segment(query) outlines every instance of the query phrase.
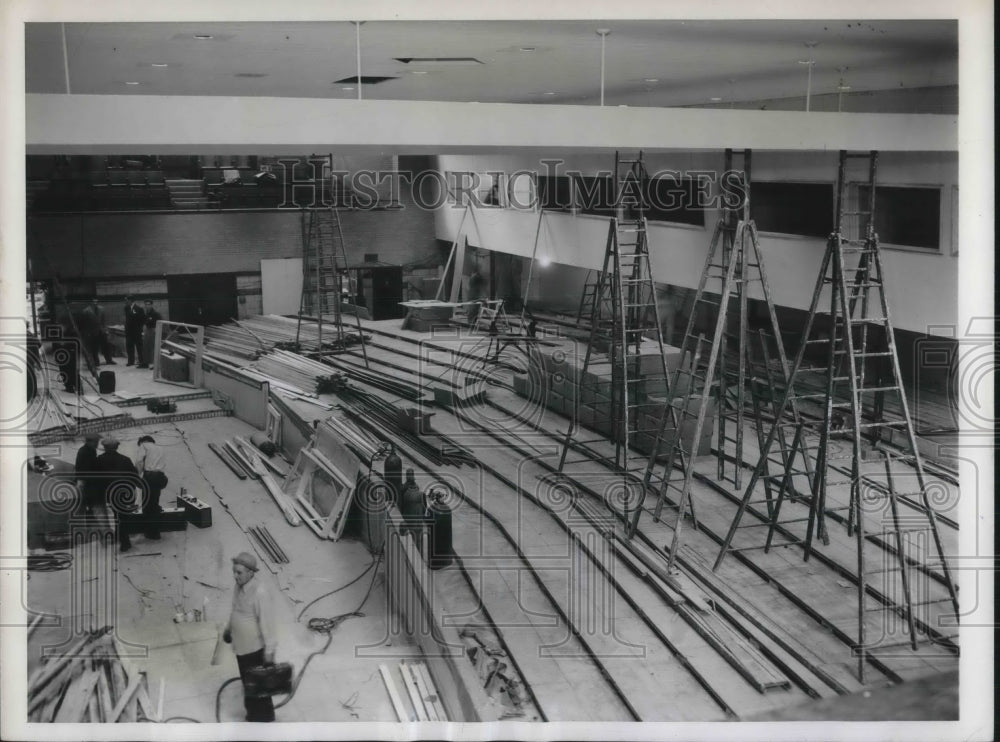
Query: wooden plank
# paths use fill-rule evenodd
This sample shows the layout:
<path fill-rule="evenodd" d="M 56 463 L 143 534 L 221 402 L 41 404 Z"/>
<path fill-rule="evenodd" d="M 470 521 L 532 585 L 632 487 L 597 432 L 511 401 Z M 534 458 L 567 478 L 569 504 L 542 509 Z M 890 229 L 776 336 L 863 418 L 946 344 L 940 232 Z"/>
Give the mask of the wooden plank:
<path fill-rule="evenodd" d="M 165 691 L 165 679 L 161 677 L 160 680 L 158 700 L 156 711 L 156 718 L 159 722 L 163 720 L 163 711 Z"/>
<path fill-rule="evenodd" d="M 430 700 L 439 721 L 448 721 L 448 712 L 444 710 L 444 703 L 441 702 L 441 696 L 438 692 L 437 687 L 431 677 L 430 671 L 423 662 L 417 662 L 414 665 L 419 675 L 424 679 L 424 683 L 431 695 Z"/>
<path fill-rule="evenodd" d="M 429 721 L 439 721 L 437 712 L 432 703 L 431 694 L 423 678 L 417 671 L 413 663 L 401 664 L 401 669 L 404 674 L 409 673 L 418 692 Z"/>
<path fill-rule="evenodd" d="M 138 690 L 136 694 L 136 698 L 138 705 L 145 717 L 151 721 L 158 722 L 160 720 L 149 696 L 148 691 L 147 683 L 143 682 Z"/>
<path fill-rule="evenodd" d="M 110 715 L 107 720 L 109 722 L 117 722 L 133 699 L 144 679 L 140 673 L 135 673 L 131 679 L 127 687 L 122 695 L 117 701 Z"/>
<path fill-rule="evenodd" d="M 419 670 L 425 666 L 411 663 L 406 666 L 409 670 L 424 702 L 424 708 L 427 709 L 427 718 L 433 721 L 448 721 L 438 713 L 438 706 L 441 702 L 438 698 L 436 690 L 431 690 L 430 679 L 423 673 Z"/>
<path fill-rule="evenodd" d="M 213 451 L 233 473 L 237 477 L 242 480 L 247 480 L 247 475 L 233 458 L 227 455 L 227 452 L 220 448 L 214 443 L 207 443 L 209 449 Z"/>
<path fill-rule="evenodd" d="M 29 626 L 27 630 L 26 641 L 30 639 L 32 634 L 37 627 L 39 625 L 45 614 L 39 612 L 32 621 Z"/>
<path fill-rule="evenodd" d="M 98 670 L 89 669 L 78 680 L 70 684 L 66 692 L 64 701 L 55 717 L 54 722 L 80 722 L 89 705 L 97 682 Z"/>
<path fill-rule="evenodd" d="M 247 460 L 252 470 L 258 477 L 281 511 L 288 523 L 293 526 L 301 525 L 302 520 L 288 496 L 279 488 L 261 462 L 250 443 L 241 437 L 237 436 L 233 447 L 238 450 L 242 458 Z"/>
<path fill-rule="evenodd" d="M 420 694 L 412 677 L 409 673 L 405 662 L 401 662 L 399 666 L 403 681 L 412 704 L 418 721 L 428 721 L 429 719 Z"/>
<path fill-rule="evenodd" d="M 94 638 L 88 633 L 75 643 L 66 653 L 38 668 L 29 679 L 28 683 L 29 691 L 38 691 L 70 663 L 82 659 L 84 646 Z"/>
<path fill-rule="evenodd" d="M 100 723 L 101 719 L 96 693 L 92 693 L 89 698 L 87 710 L 84 719 L 86 721 L 96 723 Z"/>
<path fill-rule="evenodd" d="M 59 692 L 52 695 L 49 699 L 40 709 L 38 713 L 40 721 L 47 722 L 51 722 L 63 698 L 63 692 L 67 686 L 61 683 L 57 683 Z"/>
<path fill-rule="evenodd" d="M 97 689 L 98 689 L 97 695 L 100 706 L 100 712 L 101 720 L 104 721 L 110 717 L 113 707 L 111 693 L 107 673 L 111 669 L 106 666 L 102 669 L 98 677 Z"/>
<path fill-rule="evenodd" d="M 379 670 L 392 704 L 398 721 L 402 722 L 414 720 L 408 714 L 391 675 L 390 669 L 384 664 L 379 664 Z"/>

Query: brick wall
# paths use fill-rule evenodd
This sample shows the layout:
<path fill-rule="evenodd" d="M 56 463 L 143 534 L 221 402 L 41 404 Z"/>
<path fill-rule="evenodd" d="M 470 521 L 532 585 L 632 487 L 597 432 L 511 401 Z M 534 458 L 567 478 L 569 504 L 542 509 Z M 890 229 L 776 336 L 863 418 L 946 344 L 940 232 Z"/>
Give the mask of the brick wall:
<path fill-rule="evenodd" d="M 260 212 L 133 214 L 85 214 L 36 216 L 30 219 L 28 249 L 38 279 L 49 278 L 54 271 L 64 278 L 148 276 L 175 274 L 259 271 L 261 258 L 301 257 L 301 217 L 298 211 L 264 211 Z M 349 260 L 360 262 L 365 254 L 374 253 L 384 262 L 404 264 L 437 254 L 432 213 L 404 203 L 403 209 L 375 211 L 340 211 Z"/>
<path fill-rule="evenodd" d="M 35 277 L 42 280 L 58 274 L 70 297 L 85 301 L 91 296 L 108 297 L 104 304 L 110 325 L 122 322 L 121 297 L 129 293 L 141 301 L 151 297 L 164 318 L 168 318 L 166 281 L 158 276 L 204 273 L 237 273 L 238 317 L 243 318 L 262 312 L 260 259 L 301 257 L 301 213 L 296 211 L 264 211 L 260 212 L 131 214 L 77 214 L 33 216 L 29 222 L 27 255 L 32 258 Z M 441 252 L 434 234 L 433 214 L 405 203 L 402 209 L 371 211 L 340 211 L 349 262 L 361 262 L 366 254 L 376 254 L 381 262 L 404 265 L 438 258 Z"/>

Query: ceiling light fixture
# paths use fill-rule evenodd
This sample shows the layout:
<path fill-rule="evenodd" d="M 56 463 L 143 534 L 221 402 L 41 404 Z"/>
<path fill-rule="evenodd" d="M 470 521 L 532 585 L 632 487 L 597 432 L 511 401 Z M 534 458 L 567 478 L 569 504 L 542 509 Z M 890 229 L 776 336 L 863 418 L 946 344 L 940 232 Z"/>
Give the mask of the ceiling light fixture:
<path fill-rule="evenodd" d="M 132 86 L 136 86 L 140 85 L 140 82 L 136 81 L 125 81 L 124 84 L 127 85 Z"/>
<path fill-rule="evenodd" d="M 165 63 L 151 63 L 150 66 L 156 68 L 165 68 L 169 66 L 169 64 Z"/>
<path fill-rule="evenodd" d="M 844 92 L 851 91 L 851 86 L 846 84 L 842 77 L 839 81 L 837 88 L 838 94 L 838 113 L 842 112 L 842 99 Z"/>
<path fill-rule="evenodd" d="M 351 91 L 355 90 L 355 87 L 353 86 L 347 86 L 340 88 L 345 91 Z"/>
<path fill-rule="evenodd" d="M 724 99 L 721 97 L 711 97 L 708 99 L 712 102 L 720 102 Z"/>
<path fill-rule="evenodd" d="M 644 82 L 649 83 L 657 83 L 659 82 L 659 78 L 646 78 L 645 77 Z"/>
<path fill-rule="evenodd" d="M 355 25 L 356 31 L 356 57 L 357 79 L 358 83 L 357 88 L 357 99 L 362 100 L 362 81 L 361 52 L 360 27 L 366 22 L 362 21 L 351 21 L 351 23 Z"/>
<path fill-rule="evenodd" d="M 415 70 L 411 71 L 411 74 L 418 75 L 424 75 L 428 74 L 428 72 L 424 70 Z"/>
<path fill-rule="evenodd" d="M 810 112 L 811 90 L 811 79 L 812 69 L 816 60 L 810 59 L 808 60 L 799 60 L 798 64 L 807 66 L 807 85 L 805 107 L 806 112 Z"/>
<path fill-rule="evenodd" d="M 600 106 L 604 107 L 605 89 L 605 62 L 606 40 L 607 35 L 611 33 L 610 29 L 602 28 L 595 31 L 601 38 L 601 67 L 600 90 Z"/>
<path fill-rule="evenodd" d="M 197 40 L 210 40 L 214 38 L 214 35 L 208 34 L 196 34 L 192 37 Z"/>
<path fill-rule="evenodd" d="M 536 47 L 530 46 L 523 46 L 518 49 L 523 52 L 532 52 L 536 50 Z"/>

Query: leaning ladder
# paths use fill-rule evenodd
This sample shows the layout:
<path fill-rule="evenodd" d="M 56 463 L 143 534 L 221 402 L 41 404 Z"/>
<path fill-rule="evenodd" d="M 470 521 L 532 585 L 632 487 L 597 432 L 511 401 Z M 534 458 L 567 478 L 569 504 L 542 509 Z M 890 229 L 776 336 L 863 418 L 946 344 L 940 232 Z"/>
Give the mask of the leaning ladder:
<path fill-rule="evenodd" d="M 614 198 L 617 213 L 610 220 L 604 260 L 590 303 L 590 334 L 582 367 L 575 369 L 577 393 L 574 398 L 572 418 L 564 439 L 558 467 L 561 473 L 570 464 L 594 460 L 602 461 L 624 475 L 625 492 L 630 492 L 640 483 L 646 456 L 633 449 L 647 433 L 638 426 L 638 420 L 650 396 L 667 394 L 667 374 L 664 357 L 664 348 L 651 269 L 644 211 L 649 181 L 640 153 L 633 159 L 626 159 L 615 153 Z M 577 438 L 582 427 L 609 432 L 615 448 L 613 460 L 602 452 L 608 437 Z M 570 450 L 583 455 L 580 459 L 569 458 Z M 610 381 L 602 369 L 610 369 Z"/>
<path fill-rule="evenodd" d="M 317 317 L 318 342 L 316 352 L 322 355 L 324 351 L 324 332 L 325 316 L 333 315 L 334 337 L 329 344 L 336 350 L 343 350 L 348 343 L 343 321 L 342 296 L 345 285 L 352 302 L 355 294 L 346 253 L 346 245 L 337 207 L 332 203 L 321 208 L 303 208 L 301 215 L 303 250 L 303 279 L 295 346 L 299 347 L 303 315 L 308 315 Z M 368 360 L 360 318 L 355 311 L 354 318 L 366 367 Z"/>
<path fill-rule="evenodd" d="M 829 237 L 798 353 L 788 376 L 772 429 L 761 448 L 760 456 L 715 563 L 716 570 L 729 552 L 770 547 L 776 533 L 785 540 L 778 545 L 802 544 L 806 560 L 813 549 L 813 535 L 827 517 L 846 523 L 848 535 L 856 538 L 858 611 L 858 675 L 864 682 L 866 658 L 905 643 L 917 650 L 918 642 L 951 643 L 935 628 L 943 619 L 958 627 L 957 593 L 946 561 L 904 392 L 885 288 L 875 221 L 877 153 L 849 154 L 842 150 L 839 160 L 835 231 Z M 770 450 L 786 429 L 794 429 L 793 453 L 801 454 L 806 438 L 819 436 L 810 495 L 785 497 L 790 481 L 801 472 L 788 468 L 778 476 L 769 475 Z M 763 546 L 753 541 L 733 545 L 737 533 L 767 525 L 767 536 Z M 814 406 L 814 419 L 789 420 L 783 415 L 795 403 Z M 861 185 L 852 185 L 847 171 L 850 161 L 860 158 L 868 165 Z M 781 481 L 776 498 L 753 500 L 758 485 Z M 867 565 L 866 543 L 880 546 L 889 563 Z M 910 637 L 902 643 L 889 641 L 894 631 L 887 618 L 903 618 L 899 632 Z M 916 475 L 915 491 L 897 492 L 896 479 Z M 804 359 L 816 347 L 825 352 L 825 363 L 805 366 Z M 900 412 L 899 419 L 885 419 L 885 398 L 894 398 Z M 877 445 L 896 432 L 902 453 Z M 865 521 L 875 513 L 882 519 L 875 528 Z M 758 520 L 743 525 L 742 521 L 748 509 Z M 825 295 L 829 302 L 829 314 L 820 311 Z M 849 486 L 847 503 L 837 487 Z M 869 628 L 883 633 L 869 642 Z M 864 200 L 865 208 L 854 208 L 851 202 Z M 764 503 L 766 513 L 752 507 Z M 837 462 L 849 462 L 846 472 Z"/>

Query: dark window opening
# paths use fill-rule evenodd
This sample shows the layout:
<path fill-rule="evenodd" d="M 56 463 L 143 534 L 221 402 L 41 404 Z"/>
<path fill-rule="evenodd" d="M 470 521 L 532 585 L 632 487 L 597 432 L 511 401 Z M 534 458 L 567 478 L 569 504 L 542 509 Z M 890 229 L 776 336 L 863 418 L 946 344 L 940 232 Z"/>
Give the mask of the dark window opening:
<path fill-rule="evenodd" d="M 887 244 L 927 248 L 936 250 L 940 249 L 940 188 L 876 186 L 875 203 L 875 230 L 881 244 Z M 858 186 L 858 202 L 866 210 L 869 197 L 869 187 Z M 867 216 L 863 221 L 862 228 L 867 229 Z"/>
<path fill-rule="evenodd" d="M 825 238 L 833 231 L 833 184 L 755 182 L 750 185 L 750 215 L 760 231 L 764 231 Z"/>
<path fill-rule="evenodd" d="M 705 224 L 704 208 L 699 205 L 699 193 L 696 181 L 691 178 L 683 178 L 679 179 L 667 176 L 660 176 L 649 180 L 647 186 L 647 209 L 646 216 L 648 220 L 680 223 L 701 226 Z"/>
<path fill-rule="evenodd" d="M 615 212 L 613 183 L 609 176 L 574 176 L 576 191 L 576 202 L 581 213 L 602 216 L 613 216 Z"/>
<path fill-rule="evenodd" d="M 570 180 L 568 176 L 542 176 L 537 177 L 538 198 L 539 208 L 546 210 L 570 211 L 572 203 L 570 189 Z"/>

